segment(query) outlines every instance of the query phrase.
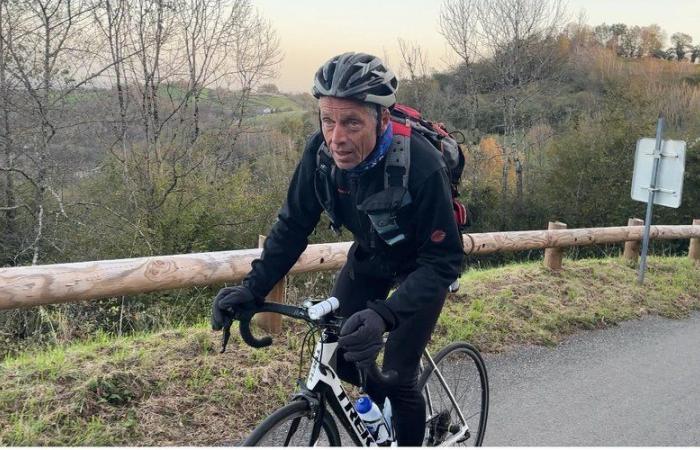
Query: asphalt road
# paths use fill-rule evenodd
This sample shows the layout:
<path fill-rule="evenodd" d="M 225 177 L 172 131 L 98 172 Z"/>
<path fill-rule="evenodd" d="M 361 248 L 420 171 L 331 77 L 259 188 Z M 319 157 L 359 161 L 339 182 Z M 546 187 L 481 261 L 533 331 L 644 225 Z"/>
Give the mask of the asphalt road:
<path fill-rule="evenodd" d="M 700 313 L 694 313 L 688 320 L 671 320 L 654 317 L 624 323 L 617 327 L 580 333 L 555 348 L 522 348 L 510 353 L 486 356 L 491 388 L 490 412 L 484 446 L 679 446 L 700 445 Z"/>

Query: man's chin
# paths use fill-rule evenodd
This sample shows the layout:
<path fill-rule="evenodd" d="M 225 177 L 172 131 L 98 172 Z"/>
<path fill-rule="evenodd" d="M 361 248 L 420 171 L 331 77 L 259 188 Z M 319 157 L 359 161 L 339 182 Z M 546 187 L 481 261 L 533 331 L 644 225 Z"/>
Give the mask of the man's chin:
<path fill-rule="evenodd" d="M 344 162 L 336 160 L 335 159 L 335 164 L 339 169 L 346 170 L 350 170 L 355 168 L 358 164 L 354 162 Z"/>

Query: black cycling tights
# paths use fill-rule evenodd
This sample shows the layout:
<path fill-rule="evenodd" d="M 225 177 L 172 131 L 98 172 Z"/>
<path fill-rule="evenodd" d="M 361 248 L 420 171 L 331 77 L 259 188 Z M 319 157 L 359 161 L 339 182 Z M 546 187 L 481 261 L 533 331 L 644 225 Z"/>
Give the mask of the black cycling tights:
<path fill-rule="evenodd" d="M 387 395 L 390 399 L 396 428 L 397 438 L 399 446 L 421 446 L 424 438 L 426 414 L 426 408 L 423 396 L 417 386 L 418 367 L 422 353 L 433 331 L 444 302 L 444 296 L 438 296 L 431 305 L 427 305 L 422 311 L 400 322 L 397 328 L 389 333 L 385 349 L 383 370 L 395 369 L 399 375 L 399 381 L 396 386 L 389 388 L 376 385 L 370 378 L 367 382 L 367 393 L 381 408 Z M 346 318 L 358 311 L 365 309 L 368 301 L 386 298 L 392 285 L 392 281 L 358 273 L 353 268 L 353 262 L 350 258 L 337 276 L 332 294 L 340 300 L 339 315 Z M 344 360 L 342 351 L 338 352 L 337 367 L 340 378 L 355 385 L 359 384 L 358 372 L 354 365 Z"/>

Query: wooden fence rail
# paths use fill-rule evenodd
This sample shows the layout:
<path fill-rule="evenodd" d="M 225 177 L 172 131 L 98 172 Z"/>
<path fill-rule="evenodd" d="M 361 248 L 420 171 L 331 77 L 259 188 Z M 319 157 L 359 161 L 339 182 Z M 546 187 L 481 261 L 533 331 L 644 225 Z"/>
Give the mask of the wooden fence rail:
<path fill-rule="evenodd" d="M 6 268 L 0 269 L 0 310 L 40 305 L 79 301 L 229 282 L 239 280 L 249 271 L 251 262 L 260 255 L 261 249 L 240 250 L 74 263 Z M 619 227 L 545 230 L 464 234 L 465 251 L 469 254 L 481 255 L 493 253 L 637 241 L 642 240 L 643 226 L 625 226 Z M 298 273 L 339 269 L 345 261 L 350 242 L 309 245 L 290 273 Z M 651 227 L 651 239 L 691 239 L 690 257 L 700 258 L 700 221 L 695 221 L 693 225 L 672 226 L 660 225 Z"/>

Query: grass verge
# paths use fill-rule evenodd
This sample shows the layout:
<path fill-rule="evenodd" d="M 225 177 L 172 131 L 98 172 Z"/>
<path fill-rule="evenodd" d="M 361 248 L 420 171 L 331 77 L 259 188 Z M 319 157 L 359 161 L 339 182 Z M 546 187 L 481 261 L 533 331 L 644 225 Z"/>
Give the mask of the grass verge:
<path fill-rule="evenodd" d="M 0 366 L 0 445 L 4 446 L 217 445 L 237 443 L 256 423 L 287 400 L 296 379 L 303 329 L 288 322 L 273 346 L 263 350 L 248 349 L 234 336 L 226 355 L 218 355 L 218 333 L 210 332 L 206 324 L 156 334 L 114 338 L 102 334 L 91 341 L 40 352 L 29 352 L 3 361 Z M 564 271 L 551 274 L 538 263 L 516 264 L 497 269 L 468 271 L 462 278 L 462 290 L 448 298 L 430 347 L 436 348 L 452 340 L 469 340 L 485 351 L 500 351 L 518 344 L 552 345 L 576 330 L 604 327 L 651 313 L 678 319 L 687 316 L 692 309 L 700 309 L 700 270 L 686 258 L 651 258 L 645 286 L 636 285 L 636 271 L 618 259 L 566 261 Z"/>

